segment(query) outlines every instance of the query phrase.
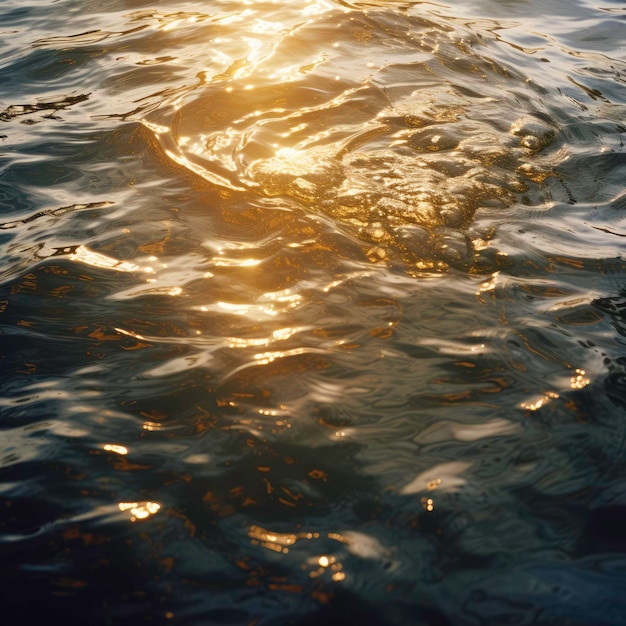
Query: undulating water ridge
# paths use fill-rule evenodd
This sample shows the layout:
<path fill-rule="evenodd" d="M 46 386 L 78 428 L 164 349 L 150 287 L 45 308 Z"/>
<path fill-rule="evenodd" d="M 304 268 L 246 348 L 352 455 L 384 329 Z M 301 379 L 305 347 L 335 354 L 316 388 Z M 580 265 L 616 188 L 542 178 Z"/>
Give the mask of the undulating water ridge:
<path fill-rule="evenodd" d="M 194 2 L 4 0 L 0 8 L 0 580 L 4 615 L 28 623 L 54 616 L 73 624 L 393 625 L 624 624 L 626 571 L 626 261 L 626 65 L 624 4 L 613 0 L 471 0 L 465 3 L 213 0 Z"/>

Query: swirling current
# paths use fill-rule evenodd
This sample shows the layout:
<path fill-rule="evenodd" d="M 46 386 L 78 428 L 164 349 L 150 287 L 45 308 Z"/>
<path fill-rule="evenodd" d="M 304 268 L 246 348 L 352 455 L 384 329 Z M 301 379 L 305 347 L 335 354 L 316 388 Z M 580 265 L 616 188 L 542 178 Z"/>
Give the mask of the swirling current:
<path fill-rule="evenodd" d="M 3 0 L 0 13 L 0 611 L 6 623 L 229 625 L 269 626 L 339 624 L 395 626 L 626 625 L 626 169 L 625 6 L 617 0 L 470 0 L 464 3 L 321 0 L 19 0 Z"/>

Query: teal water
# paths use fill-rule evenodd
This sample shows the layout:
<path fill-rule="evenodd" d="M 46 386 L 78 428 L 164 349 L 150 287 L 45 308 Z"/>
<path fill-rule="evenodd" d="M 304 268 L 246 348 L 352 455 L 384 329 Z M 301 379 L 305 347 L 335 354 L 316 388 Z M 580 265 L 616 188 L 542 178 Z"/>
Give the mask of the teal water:
<path fill-rule="evenodd" d="M 69 624 L 299 625 L 352 624 L 403 626 L 538 624 L 619 626 L 626 623 L 626 422 L 626 156 L 625 4 L 610 0 L 437 3 L 309 1 L 105 2 L 3 0 L 0 9 L 0 593 L 7 624 L 58 618 Z"/>

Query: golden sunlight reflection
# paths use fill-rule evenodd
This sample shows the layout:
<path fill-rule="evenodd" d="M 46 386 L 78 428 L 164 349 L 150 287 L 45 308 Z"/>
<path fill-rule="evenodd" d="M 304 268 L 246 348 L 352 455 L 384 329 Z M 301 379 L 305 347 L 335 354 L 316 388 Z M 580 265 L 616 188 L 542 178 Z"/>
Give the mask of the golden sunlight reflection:
<path fill-rule="evenodd" d="M 137 333 L 123 329 L 118 327 L 114 327 L 114 330 L 119 333 L 133 338 L 141 341 L 145 341 L 146 339 L 147 338 Z"/>
<path fill-rule="evenodd" d="M 278 292 L 265 294 L 258 299 L 256 303 L 248 304 L 235 303 L 220 301 L 211 304 L 201 305 L 198 309 L 203 312 L 229 313 L 236 315 L 248 317 L 256 321 L 262 316 L 271 318 L 295 308 L 302 302 L 303 298 L 300 294 L 293 293 L 289 289 Z"/>
<path fill-rule="evenodd" d="M 575 375 L 571 377 L 571 381 L 570 384 L 572 389 L 581 389 L 590 384 L 590 379 L 586 377 L 586 371 L 581 369 L 575 369 Z"/>
<path fill-rule="evenodd" d="M 434 499 L 430 498 L 423 497 L 421 501 L 424 509 L 429 512 L 432 512 L 434 509 Z"/>
<path fill-rule="evenodd" d="M 135 276 L 141 281 L 110 295 L 109 298 L 116 300 L 136 297 L 140 295 L 155 294 L 177 297 L 184 293 L 184 289 L 181 284 L 188 279 L 190 271 L 185 263 L 186 259 L 182 258 L 177 259 L 177 264 L 171 267 L 169 263 L 153 255 L 136 260 L 135 270 L 139 272 Z M 204 272 L 203 278 L 212 278 L 213 274 Z M 196 259 L 192 257 L 189 264 L 193 263 Z"/>
<path fill-rule="evenodd" d="M 138 266 L 131 263 L 119 260 L 91 250 L 81 244 L 73 252 L 70 256 L 70 260 L 85 263 L 83 264 L 106 269 L 114 269 L 118 271 L 130 272 L 140 270 Z"/>
<path fill-rule="evenodd" d="M 309 573 L 310 578 L 316 578 L 324 574 L 330 569 L 331 574 L 331 579 L 337 582 L 344 580 L 346 576 L 342 570 L 344 565 L 333 556 L 323 555 L 316 559 L 312 558 L 308 560 L 309 564 L 316 568 Z"/>
<path fill-rule="evenodd" d="M 113 452 L 120 455 L 124 455 L 128 454 L 128 449 L 124 446 L 113 444 L 107 444 L 103 445 L 103 450 Z"/>
<path fill-rule="evenodd" d="M 542 395 L 531 400 L 520 404 L 521 408 L 531 411 L 536 411 L 540 409 L 551 401 L 560 397 L 558 393 L 550 391 L 547 391 Z"/>
<path fill-rule="evenodd" d="M 265 548 L 277 552 L 288 553 L 289 547 L 296 543 L 298 539 L 307 536 L 303 534 L 285 534 L 269 531 L 259 526 L 254 525 L 250 527 L 248 534 L 252 541 L 253 545 L 260 545 Z"/>
<path fill-rule="evenodd" d="M 284 341 L 305 329 L 297 327 L 295 328 L 286 328 L 274 330 L 269 337 L 257 338 L 251 338 L 247 339 L 234 337 L 228 339 L 230 348 L 265 347 L 276 341 Z"/>
<path fill-rule="evenodd" d="M 492 275 L 490 279 L 483 282 L 479 287 L 477 294 L 478 295 L 485 292 L 494 291 L 497 285 L 498 279 L 500 272 L 496 270 Z"/>
<path fill-rule="evenodd" d="M 302 348 L 291 349 L 293 350 L 281 351 L 277 351 L 260 353 L 253 356 L 258 365 L 266 365 L 271 363 L 278 359 L 304 354 L 312 351 Z"/>
<path fill-rule="evenodd" d="M 228 179 L 207 168 L 201 166 L 193 162 L 181 154 L 168 149 L 166 149 L 165 153 L 172 161 L 189 170 L 211 183 L 224 188 L 236 191 L 245 191 L 245 188 L 237 185 Z"/>
<path fill-rule="evenodd" d="M 222 25 L 227 25 L 243 21 L 248 17 L 254 13 L 251 9 L 246 9 L 226 16 L 219 19 L 219 23 Z M 249 4 L 247 1 L 242 4 Z"/>
<path fill-rule="evenodd" d="M 279 533 L 267 530 L 259 526 L 254 525 L 249 528 L 248 534 L 251 540 L 252 545 L 258 545 L 273 552 L 281 554 L 288 554 L 291 547 L 299 540 L 318 540 L 325 537 L 317 532 Z M 320 555 L 307 558 L 302 568 L 310 567 L 309 576 L 314 579 L 327 574 L 335 582 L 340 582 L 346 579 L 346 574 L 343 570 L 343 565 L 335 555 L 325 553 Z M 336 532 L 327 533 L 326 537 L 349 547 L 355 542 L 350 538 Z M 370 554 L 361 555 L 367 558 Z M 359 555 L 357 548 L 355 554 Z"/>
<path fill-rule="evenodd" d="M 252 258 L 242 259 L 237 259 L 222 257 L 217 257 L 213 259 L 214 266 L 219 267 L 254 267 L 258 265 L 262 262 L 261 260 Z"/>
<path fill-rule="evenodd" d="M 261 527 L 255 524 L 249 528 L 248 532 L 252 545 L 257 545 L 276 553 L 283 554 L 289 554 L 291 548 L 299 541 L 315 541 L 328 539 L 342 545 L 332 552 L 324 551 L 315 556 L 309 556 L 302 565 L 303 569 L 310 568 L 309 574 L 310 578 L 327 577 L 336 583 L 345 580 L 347 575 L 340 559 L 340 554 L 346 550 L 353 555 L 361 559 L 376 559 L 388 562 L 393 553 L 375 537 L 358 531 L 329 532 L 324 534 L 316 532 L 279 533 Z"/>
<path fill-rule="evenodd" d="M 119 510 L 123 512 L 129 512 L 131 522 L 135 522 L 140 520 L 144 520 L 160 511 L 161 506 L 159 503 L 148 501 L 144 502 L 120 502 L 118 505 Z"/>
<path fill-rule="evenodd" d="M 257 170 L 260 173 L 274 174 L 275 173 L 285 173 L 296 178 L 307 175 L 324 174 L 330 164 L 329 160 L 333 158 L 336 148 L 325 146 L 317 146 L 317 147 L 301 150 L 293 148 L 278 148 L 273 158 L 259 163 Z M 303 185 L 307 181 L 302 181 Z"/>
<path fill-rule="evenodd" d="M 400 489 L 400 493 L 404 495 L 410 495 L 418 493 L 422 491 L 432 490 L 433 484 L 440 490 L 453 491 L 466 483 L 466 479 L 462 476 L 472 464 L 467 462 L 454 461 L 436 465 L 429 469 L 421 473 L 409 483 Z M 435 505 L 431 502 L 428 506 L 433 506 Z"/>
<path fill-rule="evenodd" d="M 260 18 L 256 18 L 253 23 L 251 28 L 251 32 L 262 34 L 271 33 L 279 33 L 285 29 L 285 24 L 281 22 L 273 22 Z M 244 40 L 248 40 L 245 37 Z M 252 43 L 250 47 L 253 47 Z"/>
<path fill-rule="evenodd" d="M 325 0 L 308 0 L 305 7 L 301 11 L 302 16 L 309 16 L 320 15 L 327 12 L 332 10 L 336 10 L 337 6 L 336 3 Z"/>
<path fill-rule="evenodd" d="M 170 132 L 170 127 L 158 124 L 141 118 L 140 123 L 150 130 L 155 136 L 158 139 L 160 135 L 164 135 Z"/>

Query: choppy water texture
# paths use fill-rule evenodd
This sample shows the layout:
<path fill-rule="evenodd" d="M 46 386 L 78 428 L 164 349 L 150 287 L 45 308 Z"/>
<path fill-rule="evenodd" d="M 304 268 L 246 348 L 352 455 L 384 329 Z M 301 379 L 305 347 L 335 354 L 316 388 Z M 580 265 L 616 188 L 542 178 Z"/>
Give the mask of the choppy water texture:
<path fill-rule="evenodd" d="M 626 185 L 625 4 L 614 0 L 472 0 L 463 3 L 213 0 L 194 2 L 4 0 L 0 8 L 0 599 L 6 623 L 62 618 L 66 624 L 297 625 L 622 625 L 626 623 Z"/>

